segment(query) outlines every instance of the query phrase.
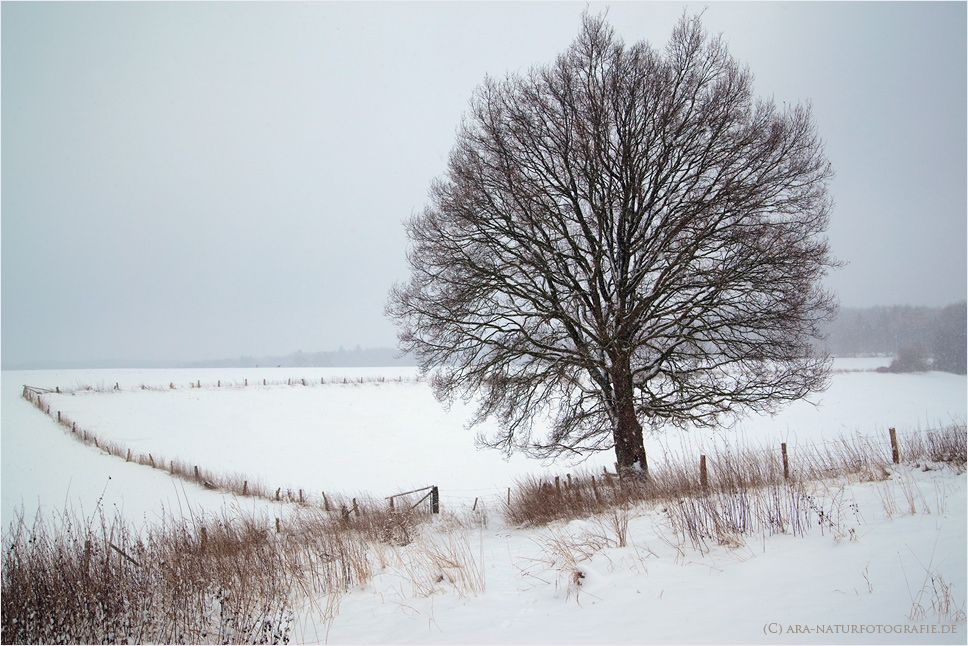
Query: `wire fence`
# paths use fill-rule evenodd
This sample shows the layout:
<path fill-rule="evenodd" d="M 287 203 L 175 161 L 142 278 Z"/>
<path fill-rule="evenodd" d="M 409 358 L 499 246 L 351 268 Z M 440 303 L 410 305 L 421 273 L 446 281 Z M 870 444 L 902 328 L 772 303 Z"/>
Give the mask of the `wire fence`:
<path fill-rule="evenodd" d="M 922 429 L 900 432 L 891 427 L 886 433 L 853 435 L 815 441 L 799 441 L 754 447 L 713 446 L 710 450 L 693 446 L 663 456 L 665 460 L 652 460 L 654 470 L 683 469 L 702 483 L 708 479 L 708 473 L 737 458 L 748 460 L 756 459 L 777 465 L 782 464 L 783 478 L 797 477 L 820 478 L 843 471 L 842 462 L 847 459 L 868 464 L 908 461 L 913 457 L 950 461 L 952 452 L 962 456 L 965 451 L 965 424 L 960 423 L 959 441 L 932 448 L 938 441 L 934 438 L 946 428 Z M 202 487 L 236 495 L 256 497 L 275 502 L 309 504 L 335 510 L 337 496 L 286 487 L 273 489 L 247 480 L 244 476 L 219 474 L 196 465 L 133 451 L 119 442 L 103 439 L 50 406 L 49 396 L 91 391 L 109 392 L 103 385 L 96 389 L 85 386 L 72 389 L 44 388 L 24 385 L 22 397 L 57 423 L 77 440 L 127 461 L 162 470 Z M 509 487 L 483 487 L 468 489 L 448 489 L 443 493 L 448 508 L 467 508 L 511 506 L 513 489 L 535 479 L 525 475 Z M 376 378 L 357 377 L 308 380 L 303 378 L 271 381 L 263 379 L 261 385 L 266 387 L 332 385 L 372 383 L 415 383 L 420 377 Z M 574 472 L 577 479 L 593 475 L 593 470 L 579 463 L 570 471 L 548 472 L 536 482 L 559 482 L 562 474 L 570 484 Z M 427 501 L 432 509 L 440 510 L 440 491 L 435 484 L 416 491 L 428 491 L 415 505 Z M 216 383 L 204 386 L 198 379 L 187 388 L 227 388 L 250 387 L 249 380 Z M 393 509 L 395 499 L 416 493 L 412 491 L 392 495 L 382 499 Z M 172 383 L 168 389 L 143 385 L 134 390 L 172 390 L 180 388 Z M 603 467 L 601 477 L 618 478 L 620 474 Z M 352 511 L 362 506 L 353 498 Z M 109 391 L 120 391 L 122 387 L 117 383 Z M 692 458 L 685 454 L 687 450 L 694 453 Z"/>

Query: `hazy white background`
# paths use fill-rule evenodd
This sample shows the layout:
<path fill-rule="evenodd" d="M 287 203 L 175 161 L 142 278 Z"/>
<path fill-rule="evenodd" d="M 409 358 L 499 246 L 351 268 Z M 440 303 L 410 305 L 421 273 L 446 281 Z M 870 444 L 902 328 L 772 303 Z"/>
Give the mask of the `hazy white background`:
<path fill-rule="evenodd" d="M 394 330 L 382 315 L 388 288 L 407 277 L 403 220 L 423 207 L 430 181 L 442 173 L 462 114 L 485 75 L 502 76 L 553 60 L 577 35 L 585 2 L 501 3 L 7 3 L 2 4 L 2 358 L 4 366 L 51 360 L 202 359 L 395 344 Z M 644 39 L 662 48 L 682 11 L 701 12 L 708 31 L 724 33 L 732 54 L 755 72 L 757 92 L 787 103 L 809 100 L 837 175 L 831 187 L 836 203 L 830 235 L 835 255 L 851 263 L 828 281 L 845 305 L 948 304 L 966 296 L 966 5 L 962 3 L 619 3 L 587 5 L 594 14 L 607 8 L 609 21 L 628 43 Z"/>

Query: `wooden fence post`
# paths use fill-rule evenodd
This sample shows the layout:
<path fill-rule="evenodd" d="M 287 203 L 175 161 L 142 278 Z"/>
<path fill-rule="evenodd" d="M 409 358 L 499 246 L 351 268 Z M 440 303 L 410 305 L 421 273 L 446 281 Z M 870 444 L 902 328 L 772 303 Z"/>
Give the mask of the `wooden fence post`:
<path fill-rule="evenodd" d="M 892 458 L 894 464 L 900 464 L 900 455 L 895 428 L 889 428 L 890 439 L 892 448 Z"/>
<path fill-rule="evenodd" d="M 200 478 L 199 469 L 197 465 L 194 468 L 194 473 L 196 481 L 202 479 Z"/>
<path fill-rule="evenodd" d="M 247 479 L 245 482 L 244 480 L 242 494 L 243 496 L 247 495 Z"/>
<path fill-rule="evenodd" d="M 89 565 L 91 553 L 91 541 L 86 539 L 84 544 L 83 567 L 83 572 L 85 576 L 88 574 Z"/>
<path fill-rule="evenodd" d="M 789 468 L 787 448 L 787 443 L 781 443 L 782 461 L 783 463 L 784 479 L 789 479 Z"/>
<path fill-rule="evenodd" d="M 439 491 L 436 485 L 431 488 L 431 512 L 434 514 L 439 514 Z"/>
<path fill-rule="evenodd" d="M 324 491 L 323 490 L 322 495 L 324 503 L 324 510 L 327 512 L 331 511 L 327 496 L 326 495 Z"/>
<path fill-rule="evenodd" d="M 561 494 L 560 479 L 556 474 L 555 479 L 555 484 L 556 492 L 559 496 Z"/>
<path fill-rule="evenodd" d="M 708 479 L 706 461 L 706 456 L 701 454 L 700 459 L 700 483 L 702 488 L 705 489 L 708 487 Z"/>
<path fill-rule="evenodd" d="M 353 510 L 356 516 L 359 517 L 360 515 L 360 511 L 358 506 L 357 499 L 353 498 L 352 500 L 353 504 Z"/>

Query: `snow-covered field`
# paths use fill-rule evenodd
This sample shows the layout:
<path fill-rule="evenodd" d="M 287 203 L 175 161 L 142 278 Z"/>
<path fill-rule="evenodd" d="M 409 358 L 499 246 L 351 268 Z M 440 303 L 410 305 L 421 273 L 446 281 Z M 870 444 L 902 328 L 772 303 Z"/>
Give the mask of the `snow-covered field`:
<path fill-rule="evenodd" d="M 2 373 L 2 523 L 6 529 L 21 509 L 28 519 L 38 512 L 117 510 L 135 524 L 155 522 L 162 514 L 274 507 L 274 503 L 237 498 L 200 488 L 85 446 L 20 397 L 24 385 L 75 392 L 46 395 L 51 407 L 104 438 L 121 442 L 135 452 L 193 463 L 215 472 L 238 473 L 267 487 L 381 497 L 432 484 L 439 485 L 444 515 L 463 513 L 477 500 L 488 510 L 486 524 L 460 535 L 479 567 L 483 589 L 472 593 L 441 585 L 419 591 L 399 568 L 389 567 L 365 587 L 344 597 L 334 623 L 324 626 L 311 612 L 299 617 L 296 640 L 341 642 L 604 643 L 636 642 L 747 643 L 965 643 L 964 609 L 966 588 L 966 476 L 946 470 L 899 469 L 888 482 L 822 487 L 817 496 L 841 511 L 844 532 L 853 529 L 853 540 L 816 529 L 806 536 L 746 537 L 742 545 L 718 546 L 706 554 L 672 540 L 661 509 L 633 510 L 626 547 L 616 547 L 605 525 L 593 520 L 540 529 L 505 527 L 500 502 L 518 477 L 548 469 L 562 474 L 580 467 L 569 463 L 551 465 L 474 448 L 475 430 L 465 428 L 473 405 L 459 403 L 445 412 L 413 369 L 354 369 L 268 369 L 31 371 Z M 884 360 L 837 360 L 831 388 L 812 403 L 794 403 L 773 418 L 755 416 L 726 431 L 664 435 L 646 440 L 651 464 L 712 451 L 718 446 L 772 446 L 786 441 L 795 460 L 797 450 L 855 433 L 882 438 L 885 453 L 889 426 L 904 434 L 966 420 L 966 377 L 940 373 L 893 375 L 866 371 Z M 579 555 L 580 586 L 566 576 L 558 539 L 564 534 L 597 546 Z M 942 580 L 956 611 L 940 615 L 931 608 Z M 889 514 L 884 500 L 906 500 L 906 491 L 918 494 L 915 514 L 904 504 Z M 614 459 L 608 452 L 591 458 L 580 466 L 598 472 Z"/>

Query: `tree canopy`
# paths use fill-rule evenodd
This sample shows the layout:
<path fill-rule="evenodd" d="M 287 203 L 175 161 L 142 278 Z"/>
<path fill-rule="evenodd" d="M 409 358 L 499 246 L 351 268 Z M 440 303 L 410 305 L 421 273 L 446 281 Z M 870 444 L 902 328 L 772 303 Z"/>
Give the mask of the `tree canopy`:
<path fill-rule="evenodd" d="M 478 397 L 477 423 L 492 416 L 501 430 L 482 439 L 491 446 L 545 456 L 614 448 L 620 469 L 647 469 L 642 427 L 659 431 L 665 424 L 711 426 L 748 411 L 766 411 L 825 387 L 830 359 L 815 353 L 813 342 L 836 310 L 835 300 L 820 284 L 827 270 L 835 265 L 825 236 L 831 208 L 827 184 L 833 174 L 806 104 L 783 108 L 753 96 L 751 72 L 730 57 L 723 40 L 706 35 L 698 18 L 682 17 L 663 52 L 643 42 L 627 47 L 601 17 L 585 15 L 578 39 L 551 64 L 500 80 L 487 78 L 474 95 L 450 155 L 447 172 L 433 183 L 427 207 L 408 221 L 410 280 L 392 289 L 386 311 L 398 326 L 401 349 L 413 353 L 444 403 L 459 397 Z"/>

